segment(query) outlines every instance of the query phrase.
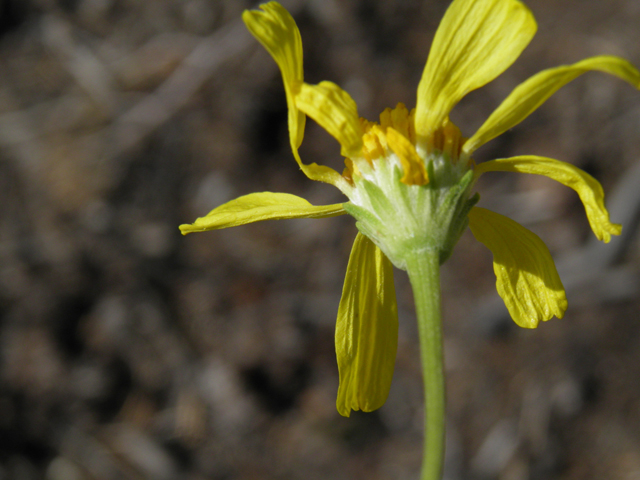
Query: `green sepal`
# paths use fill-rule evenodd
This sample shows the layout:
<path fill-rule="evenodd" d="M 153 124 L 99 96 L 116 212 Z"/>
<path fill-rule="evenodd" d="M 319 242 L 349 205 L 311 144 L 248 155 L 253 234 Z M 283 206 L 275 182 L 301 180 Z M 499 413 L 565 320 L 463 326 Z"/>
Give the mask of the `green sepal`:
<path fill-rule="evenodd" d="M 439 261 L 441 265 L 450 258 L 454 248 L 469 223 L 468 216 L 469 211 L 476 205 L 480 198 L 479 192 L 477 193 L 461 205 L 454 221 L 451 224 L 451 226 L 447 238 L 447 242 L 440 251 Z"/>
<path fill-rule="evenodd" d="M 465 201 L 461 201 L 465 196 L 474 180 L 474 176 L 472 171 L 468 171 L 457 184 L 450 188 L 438 209 L 439 216 L 438 221 L 439 224 L 448 226 L 446 233 L 443 237 L 439 247 L 440 257 L 440 264 L 443 264 L 450 256 L 455 246 L 464 230 L 468 225 L 467 215 L 470 210 L 479 200 L 479 195 L 477 194 Z"/>
<path fill-rule="evenodd" d="M 361 178 L 357 180 L 357 184 L 358 188 L 362 187 L 368 196 L 374 210 L 378 216 L 383 217 L 392 213 L 394 209 L 392 204 L 380 187 L 369 181 Z"/>
<path fill-rule="evenodd" d="M 365 223 L 370 226 L 369 231 L 370 232 L 375 234 L 376 230 L 378 231 L 382 230 L 382 225 L 379 219 L 373 214 L 367 210 L 354 204 L 350 202 L 345 202 L 347 203 L 342 204 L 343 208 L 346 212 L 357 220 Z M 370 235 L 364 234 L 370 237 Z"/>

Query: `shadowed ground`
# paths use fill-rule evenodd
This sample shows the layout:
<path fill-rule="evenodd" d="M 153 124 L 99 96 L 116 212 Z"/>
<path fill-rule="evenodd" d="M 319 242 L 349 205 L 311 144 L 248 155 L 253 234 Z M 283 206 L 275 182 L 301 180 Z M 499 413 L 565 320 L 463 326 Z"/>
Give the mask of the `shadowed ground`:
<path fill-rule="evenodd" d="M 396 272 L 400 319 L 400 347 L 389 402 L 377 412 L 341 418 L 334 409 L 338 378 L 333 342 L 333 329 L 349 252 L 356 231 L 351 218 L 281 221 L 182 237 L 177 228 L 237 195 L 258 191 L 280 191 L 303 196 L 316 205 L 344 201 L 337 189 L 309 181 L 297 168 L 288 146 L 285 97 L 277 66 L 245 30 L 239 15 L 254 2 L 227 0 L 0 0 L 0 479 L 96 480 L 129 479 L 417 479 L 421 458 L 422 400 L 418 346 L 411 292 L 404 272 Z M 568 295 L 569 309 L 563 321 L 555 319 L 532 331 L 519 330 L 508 318 L 496 292 L 490 253 L 466 233 L 442 272 L 448 393 L 447 480 L 633 480 L 640 477 L 640 304 L 638 299 L 640 183 L 640 92 L 604 74 L 590 73 L 561 90 L 525 122 L 479 150 L 476 161 L 519 154 L 545 155 L 576 164 L 602 181 L 614 221 L 624 221 L 624 237 L 602 248 L 594 244 L 582 206 L 573 191 L 538 176 L 487 174 L 480 183 L 481 205 L 508 215 L 539 234 L 554 254 Z M 433 35 L 448 2 L 440 0 L 303 0 L 287 2 L 302 32 L 307 81 L 333 80 L 354 95 L 362 116 L 371 119 L 400 100 L 411 107 Z M 640 66 L 640 4 L 635 0 L 529 0 L 540 31 L 522 57 L 501 78 L 465 99 L 451 117 L 469 137 L 514 86 L 539 70 L 599 54 L 618 54 Z M 310 120 L 301 153 L 304 160 L 342 168 L 338 145 Z"/>

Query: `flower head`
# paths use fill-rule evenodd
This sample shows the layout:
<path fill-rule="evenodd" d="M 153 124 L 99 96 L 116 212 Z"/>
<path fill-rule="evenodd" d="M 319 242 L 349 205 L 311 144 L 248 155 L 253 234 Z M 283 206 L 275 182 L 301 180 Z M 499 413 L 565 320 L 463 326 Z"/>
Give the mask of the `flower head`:
<path fill-rule="evenodd" d="M 217 208 L 190 225 L 181 225 L 183 234 L 229 227 L 268 219 L 319 218 L 348 213 L 356 218 L 359 232 L 351 252 L 336 327 L 336 351 L 340 375 L 337 405 L 339 412 L 347 417 L 352 409 L 370 411 L 380 407 L 388 396 L 396 353 L 398 321 L 391 265 L 404 269 L 406 253 L 427 249 L 438 252 L 441 262 L 447 258 L 464 229 L 469 226 L 474 236 L 492 251 L 498 290 L 516 324 L 529 329 L 555 316 L 561 318 L 567 307 L 565 292 L 548 249 L 538 236 L 506 217 L 476 206 L 477 196 L 470 195 L 474 182 L 481 174 L 492 171 L 520 172 L 547 176 L 575 190 L 583 202 L 590 225 L 597 238 L 607 243 L 612 235 L 620 234 L 621 226 L 610 222 L 601 185 L 591 176 L 572 165 L 553 159 L 532 155 L 498 159 L 476 165 L 471 158 L 477 148 L 521 122 L 566 83 L 591 70 L 609 73 L 640 89 L 640 73 L 625 60 L 611 56 L 592 57 L 570 65 L 543 70 L 516 87 L 472 137 L 465 138 L 448 117 L 452 109 L 466 94 L 486 84 L 508 69 L 534 36 L 537 26 L 531 12 L 518 0 L 453 0 L 436 33 L 418 90 L 416 107 L 410 111 L 402 104 L 384 111 L 377 122 L 360 119 L 352 96 L 335 84 L 327 81 L 314 85 L 303 82 L 301 35 L 291 15 L 275 1 L 260 6 L 261 10 L 245 11 L 242 18 L 250 31 L 267 50 L 280 67 L 286 93 L 291 148 L 298 164 L 308 178 L 334 185 L 350 199 L 345 204 L 313 206 L 304 199 L 288 194 L 266 192 L 246 195 Z M 298 153 L 308 115 L 339 142 L 346 166 L 343 173 L 315 164 L 304 164 Z"/>

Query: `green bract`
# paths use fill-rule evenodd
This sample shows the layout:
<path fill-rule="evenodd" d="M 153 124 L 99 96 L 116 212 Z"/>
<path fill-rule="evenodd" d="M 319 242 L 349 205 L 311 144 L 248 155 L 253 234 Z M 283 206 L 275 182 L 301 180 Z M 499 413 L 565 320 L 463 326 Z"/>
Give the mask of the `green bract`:
<path fill-rule="evenodd" d="M 356 225 L 359 231 L 371 239 L 387 256 L 397 268 L 406 270 L 406 256 L 414 251 L 428 249 L 438 252 L 441 264 L 449 257 L 460 236 L 468 224 L 467 214 L 479 198 L 477 194 L 469 199 L 469 194 L 473 179 L 473 172 L 469 170 L 461 177 L 457 168 L 448 161 L 441 161 L 434 169 L 434 162 L 430 162 L 428 170 L 431 181 L 425 185 L 406 185 L 400 181 L 402 174 L 397 166 L 383 162 L 371 171 L 371 176 L 376 180 L 368 180 L 365 172 L 353 180 L 358 194 L 358 199 L 343 205 L 344 209 L 357 220 Z"/>

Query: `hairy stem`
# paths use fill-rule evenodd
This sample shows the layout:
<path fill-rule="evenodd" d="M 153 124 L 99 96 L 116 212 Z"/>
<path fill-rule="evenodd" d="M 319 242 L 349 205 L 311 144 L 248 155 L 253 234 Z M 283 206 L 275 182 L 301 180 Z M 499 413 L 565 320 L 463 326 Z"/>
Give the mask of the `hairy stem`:
<path fill-rule="evenodd" d="M 441 480 L 444 460 L 445 430 L 445 388 L 443 367 L 442 334 L 440 298 L 439 255 L 437 250 L 423 250 L 413 252 L 407 256 L 407 270 L 413 290 L 418 324 L 425 397 L 425 432 L 421 480 Z"/>

